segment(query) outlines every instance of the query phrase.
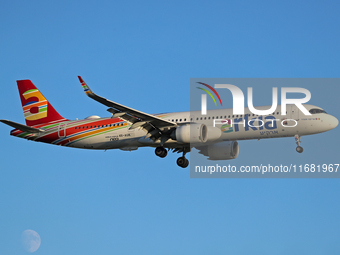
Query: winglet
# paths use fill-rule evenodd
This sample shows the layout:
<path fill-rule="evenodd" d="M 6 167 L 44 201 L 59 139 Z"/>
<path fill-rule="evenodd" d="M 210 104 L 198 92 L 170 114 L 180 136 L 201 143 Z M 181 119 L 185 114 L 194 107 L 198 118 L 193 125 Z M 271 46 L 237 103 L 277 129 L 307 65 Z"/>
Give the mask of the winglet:
<path fill-rule="evenodd" d="M 90 95 L 88 94 L 93 94 L 92 90 L 89 88 L 85 82 L 81 77 L 82 76 L 78 76 L 80 82 L 84 90 L 85 94 Z"/>

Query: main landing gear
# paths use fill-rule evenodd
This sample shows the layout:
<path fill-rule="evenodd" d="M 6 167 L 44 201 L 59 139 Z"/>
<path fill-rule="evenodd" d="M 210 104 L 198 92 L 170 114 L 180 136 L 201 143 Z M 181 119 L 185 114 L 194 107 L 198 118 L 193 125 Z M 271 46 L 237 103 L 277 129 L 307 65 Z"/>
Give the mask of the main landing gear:
<path fill-rule="evenodd" d="M 189 164 L 189 160 L 185 158 L 186 153 L 190 151 L 190 148 L 187 148 L 186 147 L 182 148 L 179 152 L 182 152 L 183 154 L 183 156 L 178 158 L 177 161 L 177 165 L 183 168 L 186 168 Z"/>
<path fill-rule="evenodd" d="M 167 150 L 163 147 L 157 147 L 155 150 L 155 154 L 160 157 L 163 158 L 167 156 Z"/>
<path fill-rule="evenodd" d="M 183 168 L 186 168 L 189 164 L 189 160 L 185 158 L 185 154 L 189 151 L 184 148 L 183 147 L 183 156 L 178 158 L 177 161 L 177 165 Z M 155 149 L 155 154 L 160 157 L 163 158 L 167 156 L 167 151 L 164 147 L 160 146 Z M 173 152 L 177 151 L 177 152 L 181 152 L 182 150 L 179 151 L 176 150 Z"/>
<path fill-rule="evenodd" d="M 177 165 L 183 168 L 186 168 L 189 164 L 189 160 L 184 157 L 186 156 L 181 156 L 183 157 L 179 157 L 177 160 Z"/>
<path fill-rule="evenodd" d="M 301 141 L 300 140 L 300 136 L 299 135 L 295 135 L 296 144 L 297 144 L 296 150 L 298 153 L 302 153 L 303 151 L 303 149 L 300 145 Z"/>

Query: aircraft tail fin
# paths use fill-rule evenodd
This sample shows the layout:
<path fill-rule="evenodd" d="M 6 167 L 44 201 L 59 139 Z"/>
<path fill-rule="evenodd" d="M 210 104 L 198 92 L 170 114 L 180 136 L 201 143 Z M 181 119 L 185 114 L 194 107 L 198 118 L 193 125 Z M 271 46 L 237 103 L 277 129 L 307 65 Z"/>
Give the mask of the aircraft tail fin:
<path fill-rule="evenodd" d="M 17 83 L 24 114 L 27 126 L 33 126 L 45 123 L 63 121 L 67 120 L 61 116 L 46 99 L 42 94 L 30 80 L 18 80 Z"/>

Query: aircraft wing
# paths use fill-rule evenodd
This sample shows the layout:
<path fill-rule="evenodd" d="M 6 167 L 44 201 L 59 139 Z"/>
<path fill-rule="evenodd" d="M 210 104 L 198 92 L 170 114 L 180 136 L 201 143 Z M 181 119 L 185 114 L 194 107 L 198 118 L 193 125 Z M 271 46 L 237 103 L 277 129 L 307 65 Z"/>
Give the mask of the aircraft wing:
<path fill-rule="evenodd" d="M 80 82 L 83 88 L 86 95 L 110 108 L 107 110 L 113 114 L 113 117 L 118 117 L 132 123 L 130 129 L 134 128 L 141 127 L 146 130 L 149 135 L 150 133 L 151 138 L 158 139 L 161 134 L 161 129 L 175 127 L 178 125 L 176 123 L 162 119 L 156 116 L 142 112 L 120 104 L 109 100 L 98 95 L 92 92 L 92 91 L 80 76 L 78 76 Z"/>

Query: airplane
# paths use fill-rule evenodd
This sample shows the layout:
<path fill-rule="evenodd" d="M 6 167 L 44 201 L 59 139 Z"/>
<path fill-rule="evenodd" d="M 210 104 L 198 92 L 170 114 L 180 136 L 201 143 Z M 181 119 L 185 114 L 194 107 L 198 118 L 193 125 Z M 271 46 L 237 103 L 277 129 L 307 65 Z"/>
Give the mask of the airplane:
<path fill-rule="evenodd" d="M 210 160 L 226 160 L 238 158 L 239 153 L 238 140 L 244 140 L 287 137 L 295 137 L 297 152 L 301 153 L 303 149 L 300 145 L 302 136 L 320 133 L 334 129 L 339 123 L 337 118 L 327 113 L 320 107 L 307 104 L 302 104 L 312 115 L 304 115 L 296 105 L 287 105 L 286 115 L 282 114 L 279 105 L 273 113 L 268 115 L 255 115 L 245 106 L 243 115 L 234 115 L 232 109 L 224 109 L 208 110 L 206 115 L 202 115 L 200 111 L 193 111 L 150 114 L 139 111 L 99 96 L 93 92 L 80 76 L 77 76 L 86 95 L 107 107 L 112 116 L 104 118 L 94 115 L 81 120 L 70 120 L 61 116 L 30 80 L 18 80 L 17 82 L 25 119 L 26 125 L 7 120 L 0 121 L 14 128 L 10 133 L 13 136 L 29 140 L 63 146 L 77 148 L 98 150 L 119 149 L 126 151 L 136 150 L 140 147 L 154 147 L 156 155 L 162 158 L 166 157 L 169 150 L 183 154 L 177 160 L 177 165 L 183 168 L 188 166 L 190 161 L 184 156 L 194 148 Z M 256 107 L 260 110 L 269 109 L 269 106 Z"/>

